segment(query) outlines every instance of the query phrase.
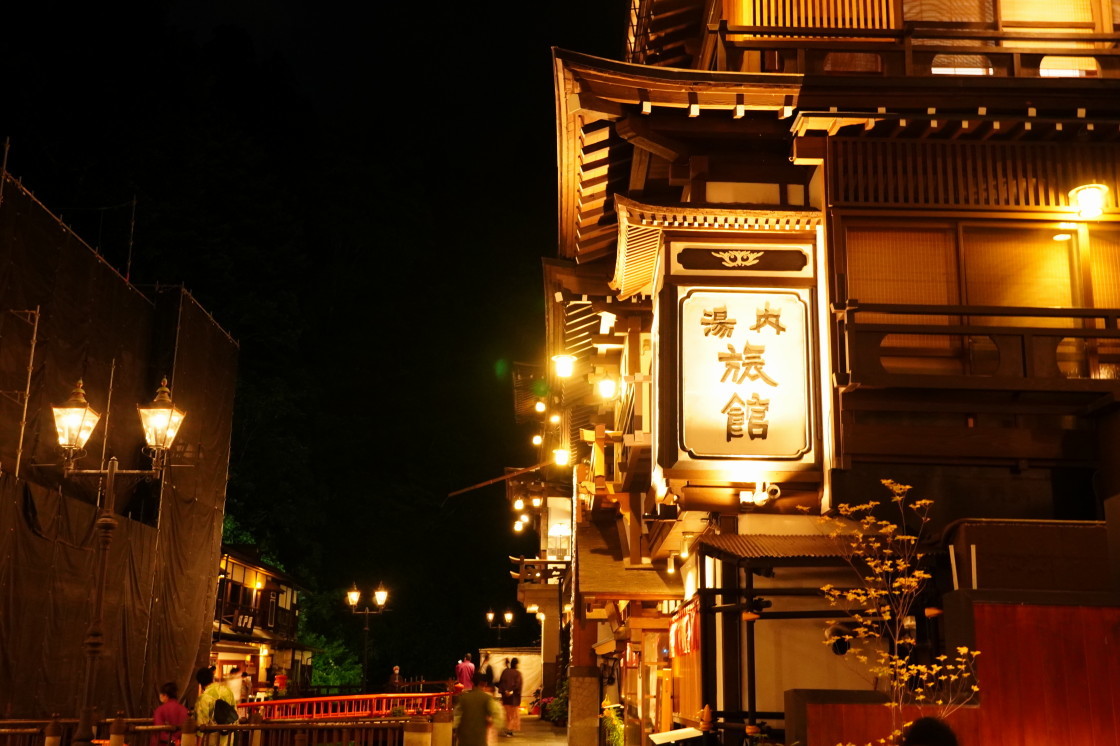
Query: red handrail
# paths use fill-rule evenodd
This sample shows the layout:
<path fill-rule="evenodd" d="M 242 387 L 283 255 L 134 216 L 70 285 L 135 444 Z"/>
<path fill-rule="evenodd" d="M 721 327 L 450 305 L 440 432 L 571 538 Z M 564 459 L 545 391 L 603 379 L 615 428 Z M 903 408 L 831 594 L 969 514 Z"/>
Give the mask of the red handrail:
<path fill-rule="evenodd" d="M 388 717 L 394 714 L 417 715 L 427 715 L 452 709 L 451 693 L 447 692 L 400 694 L 378 694 L 292 699 L 284 699 L 242 703 L 238 705 L 239 713 L 246 718 L 256 711 L 266 720 L 373 718 Z"/>

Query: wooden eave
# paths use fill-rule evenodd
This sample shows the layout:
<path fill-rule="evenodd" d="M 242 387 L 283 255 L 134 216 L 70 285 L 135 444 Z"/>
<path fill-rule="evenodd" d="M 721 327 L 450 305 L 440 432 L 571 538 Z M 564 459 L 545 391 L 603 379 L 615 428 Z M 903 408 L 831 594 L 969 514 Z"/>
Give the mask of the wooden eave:
<path fill-rule="evenodd" d="M 632 114 L 649 115 L 660 109 L 686 113 L 691 119 L 714 113 L 740 119 L 750 111 L 767 111 L 784 118 L 792 115 L 797 104 L 801 75 L 708 72 L 654 67 L 612 61 L 559 49 L 553 49 L 556 84 L 558 184 L 559 256 L 582 263 L 606 257 L 616 248 L 617 228 L 613 196 L 628 187 L 628 168 L 636 147 L 616 133 L 612 123 Z"/>
<path fill-rule="evenodd" d="M 1073 112 L 1068 116 L 1039 116 L 1036 108 L 1030 107 L 1019 113 L 992 114 L 984 106 L 972 112 L 942 111 L 929 107 L 924 113 L 827 111 L 803 111 L 798 113 L 791 128 L 796 139 L 838 135 L 842 129 L 845 136 L 862 135 L 872 137 L 910 139 L 995 140 L 1112 141 L 1120 139 L 1120 117 L 1091 119 Z"/>
<path fill-rule="evenodd" d="M 798 99 L 801 111 L 861 112 L 872 115 L 890 112 L 921 116 L 932 107 L 943 117 L 954 114 L 965 117 L 982 112 L 995 116 L 1026 116 L 1031 108 L 1041 117 L 1095 120 L 1120 118 L 1120 78 L 1025 78 L 994 76 L 872 76 L 815 75 L 804 76 Z"/>
<path fill-rule="evenodd" d="M 630 54 L 632 60 L 639 60 L 650 65 L 681 67 L 693 67 L 694 55 L 693 50 L 698 49 L 708 35 L 704 20 L 713 5 L 713 0 L 641 0 L 632 11 L 632 34 Z"/>
<path fill-rule="evenodd" d="M 620 228 L 614 275 L 610 285 L 622 300 L 640 294 L 651 294 L 656 275 L 662 232 L 666 230 L 690 230 L 770 234 L 815 233 L 824 218 L 818 210 L 785 210 L 744 207 L 736 208 L 699 204 L 678 204 L 663 206 L 645 204 L 617 195 L 615 199 Z"/>

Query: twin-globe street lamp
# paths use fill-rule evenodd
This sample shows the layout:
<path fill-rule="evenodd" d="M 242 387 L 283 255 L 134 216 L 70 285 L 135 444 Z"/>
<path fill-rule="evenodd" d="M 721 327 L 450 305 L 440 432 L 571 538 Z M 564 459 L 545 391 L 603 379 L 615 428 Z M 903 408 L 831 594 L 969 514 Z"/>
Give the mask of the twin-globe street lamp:
<path fill-rule="evenodd" d="M 160 479 L 166 464 L 167 454 L 185 418 L 185 413 L 173 405 L 165 377 L 152 403 L 145 407 L 137 406 L 151 462 L 151 470 L 120 470 L 116 456 L 110 457 L 106 469 L 77 469 L 74 464 L 85 454 L 83 449 L 101 417 L 89 405 L 80 379 L 68 399 L 62 406 L 52 406 L 60 446 L 64 453 L 63 477 L 68 479 L 75 476 L 104 478 L 104 495 L 94 523 L 98 533 L 98 549 L 93 604 L 84 644 L 86 663 L 81 693 L 79 721 L 72 743 L 76 746 L 92 746 L 94 709 L 91 703 L 97 662 L 104 645 L 104 618 L 103 611 L 109 551 L 118 521 L 115 515 L 115 483 L 117 475 L 146 479 Z"/>
<path fill-rule="evenodd" d="M 367 693 L 368 659 L 369 615 L 380 614 L 384 611 L 388 597 L 388 592 L 381 582 L 372 595 L 374 607 L 365 606 L 359 610 L 358 606 L 363 598 L 355 583 L 351 590 L 346 593 L 346 599 L 351 608 L 353 614 L 362 615 L 364 620 L 362 654 L 362 680 L 361 693 Z"/>
<path fill-rule="evenodd" d="M 501 631 L 512 626 L 513 616 L 513 612 L 508 610 L 503 615 L 504 624 L 501 622 L 495 622 L 496 615 L 493 610 L 489 610 L 485 616 L 490 627 L 497 630 L 497 641 L 501 642 Z"/>

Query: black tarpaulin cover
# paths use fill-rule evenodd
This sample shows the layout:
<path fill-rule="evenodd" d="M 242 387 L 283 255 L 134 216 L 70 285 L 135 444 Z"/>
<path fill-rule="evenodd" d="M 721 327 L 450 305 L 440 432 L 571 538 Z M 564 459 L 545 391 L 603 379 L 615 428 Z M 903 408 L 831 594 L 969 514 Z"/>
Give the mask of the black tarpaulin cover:
<path fill-rule="evenodd" d="M 82 643 L 89 623 L 97 557 L 97 539 L 93 524 L 99 498 L 97 477 L 62 479 L 50 406 L 64 401 L 80 376 L 91 405 L 103 414 L 79 467 L 100 470 L 108 457 L 118 457 L 120 469 L 148 469 L 135 405 L 151 401 L 163 375 L 169 380 L 175 405 L 187 412 L 162 483 L 119 477 L 114 501 L 119 522 L 110 549 L 104 608 L 105 644 L 96 666 L 93 702 L 103 715 L 147 716 L 154 709 L 158 685 L 174 680 L 185 692 L 194 669 L 208 660 L 220 549 L 238 346 L 188 294 L 177 286 L 142 293 L 127 282 L 16 183 L 5 177 L 0 214 L 0 392 L 0 508 L 0 717 L 76 716 L 86 661 Z M 28 420 L 20 435 L 24 398 Z"/>

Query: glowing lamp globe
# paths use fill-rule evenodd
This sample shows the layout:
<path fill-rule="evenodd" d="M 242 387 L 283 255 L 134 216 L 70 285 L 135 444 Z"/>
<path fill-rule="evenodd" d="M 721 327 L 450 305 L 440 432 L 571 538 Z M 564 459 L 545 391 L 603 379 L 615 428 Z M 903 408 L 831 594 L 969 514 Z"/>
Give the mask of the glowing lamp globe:
<path fill-rule="evenodd" d="M 70 397 L 62 406 L 52 406 L 60 446 L 68 451 L 83 449 L 100 417 L 89 405 L 84 395 L 83 382 L 79 379 Z"/>
<path fill-rule="evenodd" d="M 1092 219 L 1101 216 L 1104 211 L 1107 195 L 1109 190 L 1107 186 L 1100 184 L 1088 184 L 1077 187 L 1069 192 L 1071 203 L 1078 209 L 1078 216 L 1084 219 Z"/>
<path fill-rule="evenodd" d="M 382 584 L 380 584 L 374 592 L 374 600 L 378 607 L 383 607 L 387 604 L 388 592 Z"/>
<path fill-rule="evenodd" d="M 573 375 L 575 359 L 572 355 L 560 354 L 552 357 L 555 373 L 560 378 L 566 378 Z"/>
<path fill-rule="evenodd" d="M 153 402 L 146 407 L 137 407 L 141 419 L 146 441 L 149 447 L 157 451 L 164 451 L 170 448 L 185 417 L 185 412 L 176 408 L 172 402 L 167 384 L 168 379 L 164 378 Z"/>

